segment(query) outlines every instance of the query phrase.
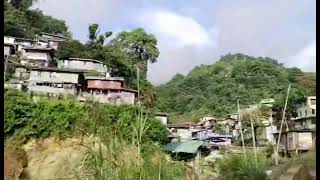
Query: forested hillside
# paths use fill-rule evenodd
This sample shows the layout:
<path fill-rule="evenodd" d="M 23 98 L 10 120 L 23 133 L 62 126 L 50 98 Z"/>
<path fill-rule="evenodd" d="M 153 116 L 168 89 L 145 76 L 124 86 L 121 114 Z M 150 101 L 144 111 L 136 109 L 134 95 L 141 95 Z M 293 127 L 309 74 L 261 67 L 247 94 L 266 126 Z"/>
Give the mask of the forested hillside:
<path fill-rule="evenodd" d="M 8 36 L 12 36 L 26 38 L 33 38 L 37 34 L 41 32 L 54 33 L 59 33 L 69 37 L 72 35 L 68 32 L 68 28 L 66 25 L 65 21 L 56 19 L 50 16 L 45 15 L 39 10 L 31 10 L 30 8 L 35 0 L 10 0 L 12 1 L 4 0 L 4 35 Z"/>
<path fill-rule="evenodd" d="M 315 74 L 304 74 L 299 68 L 287 68 L 273 59 L 266 57 L 253 57 L 241 54 L 229 54 L 221 57 L 219 61 L 211 65 L 205 65 L 197 66 L 185 76 L 178 74 L 173 77 L 168 83 L 157 87 L 157 106 L 159 110 L 167 111 L 175 115 L 181 115 L 190 119 L 205 115 L 224 116 L 230 113 L 237 111 L 236 104 L 238 98 L 241 105 L 249 105 L 258 103 L 265 98 L 275 98 L 276 102 L 276 107 L 283 107 L 285 95 L 290 82 L 292 85 L 289 103 L 289 107 L 293 108 L 295 102 L 299 101 L 304 95 L 315 95 L 316 89 Z"/>

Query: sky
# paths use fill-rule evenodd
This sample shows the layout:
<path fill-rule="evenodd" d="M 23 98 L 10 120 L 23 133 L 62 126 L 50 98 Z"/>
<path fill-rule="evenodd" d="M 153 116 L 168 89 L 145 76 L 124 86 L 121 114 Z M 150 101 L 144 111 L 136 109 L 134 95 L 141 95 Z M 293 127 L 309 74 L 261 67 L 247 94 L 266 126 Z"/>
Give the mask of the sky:
<path fill-rule="evenodd" d="M 125 30 L 129 31 L 138 27 L 144 28 L 147 32 L 155 35 L 158 40 L 158 46 L 160 54 L 157 62 L 148 66 L 148 78 L 153 84 L 157 85 L 167 82 L 177 73 L 186 74 L 196 66 L 203 64 L 213 64 L 223 55 L 229 53 L 242 53 L 252 56 L 267 56 L 275 59 L 289 67 L 300 67 L 303 71 L 316 72 L 316 0 L 273 0 L 263 1 L 241 0 L 140 0 L 39 0 L 33 7 L 41 10 L 46 14 L 65 21 L 74 38 L 84 42 L 88 39 L 88 25 L 94 23 L 100 24 L 100 32 L 111 31 L 115 33 Z"/>

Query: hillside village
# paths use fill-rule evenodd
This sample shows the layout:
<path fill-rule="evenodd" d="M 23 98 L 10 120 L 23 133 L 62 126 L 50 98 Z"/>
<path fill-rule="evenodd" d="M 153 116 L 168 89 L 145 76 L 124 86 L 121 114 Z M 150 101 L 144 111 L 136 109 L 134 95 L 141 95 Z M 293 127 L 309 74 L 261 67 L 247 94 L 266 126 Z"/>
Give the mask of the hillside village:
<path fill-rule="evenodd" d="M 80 101 L 94 100 L 103 103 L 109 103 L 118 105 L 123 104 L 135 105 L 136 90 L 125 88 L 124 77 L 110 77 L 110 73 L 108 67 L 98 60 L 76 57 L 63 60 L 54 58 L 54 52 L 58 49 L 59 43 L 67 39 L 62 36 L 45 33 L 42 33 L 33 39 L 28 39 L 13 37 L 4 37 L 4 58 L 6 63 L 5 78 L 10 80 L 4 86 L 12 86 L 20 89 L 24 89 L 35 94 L 41 95 L 45 95 L 49 97 L 62 97 L 71 96 Z M 13 74 L 8 74 L 10 70 Z"/>
<path fill-rule="evenodd" d="M 9 87 L 32 93 L 34 98 L 44 96 L 50 98 L 60 98 L 71 97 L 80 102 L 93 101 L 115 105 L 121 105 L 125 104 L 136 105 L 137 90 L 130 89 L 126 88 L 125 82 L 123 77 L 111 77 L 109 68 L 100 61 L 78 57 L 74 57 L 67 59 L 55 59 L 54 54 L 58 47 L 60 42 L 68 40 L 63 36 L 45 33 L 42 33 L 33 39 L 28 39 L 4 36 L 5 83 L 5 87 Z M 276 145 L 278 141 L 280 129 L 274 122 L 274 113 L 272 109 L 274 103 L 274 99 L 263 99 L 259 104 L 249 106 L 225 117 L 221 119 L 213 116 L 201 118 L 198 123 L 184 123 L 174 124 L 170 123 L 170 114 L 160 112 L 155 114 L 157 119 L 169 129 L 168 139 L 172 141 L 163 148 L 183 160 L 196 158 L 202 155 L 208 159 L 214 158 L 221 148 L 226 148 L 231 151 L 237 149 L 236 143 L 241 141 L 240 137 L 249 140 L 254 137 L 257 148 L 267 147 L 267 144 Z M 290 122 L 286 122 L 281 132 L 279 151 L 285 155 L 291 156 L 298 153 L 311 150 L 315 147 L 316 137 L 316 96 L 308 96 L 305 101 L 296 108 L 297 116 L 290 119 Z M 253 126 L 249 124 L 242 125 L 241 120 L 246 116 L 250 116 L 262 107 L 268 108 L 268 112 L 262 117 L 258 117 L 259 123 Z M 251 128 L 254 128 L 254 134 L 252 134 Z M 218 131 L 217 126 L 223 127 Z M 293 124 L 290 128 L 287 124 Z"/>
<path fill-rule="evenodd" d="M 249 2 L 219 2 L 203 1 L 195 3 L 163 2 L 159 3 L 127 2 L 118 3 L 99 1 L 86 1 L 76 4 L 70 1 L 62 6 L 53 1 L 19 0 L 4 0 L 4 177 L 9 180 L 57 179 L 120 180 L 230 180 L 311 180 L 316 179 L 316 78 L 314 65 L 315 57 L 315 44 L 313 14 L 315 5 L 304 2 L 303 7 L 296 2 L 291 3 Z M 82 8 L 97 11 L 84 13 Z"/>

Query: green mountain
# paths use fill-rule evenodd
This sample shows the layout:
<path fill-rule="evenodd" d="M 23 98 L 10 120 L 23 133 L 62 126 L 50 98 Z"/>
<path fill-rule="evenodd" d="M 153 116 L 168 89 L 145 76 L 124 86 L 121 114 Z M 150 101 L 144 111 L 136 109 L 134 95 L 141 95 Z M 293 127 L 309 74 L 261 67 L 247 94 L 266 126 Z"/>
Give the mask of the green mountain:
<path fill-rule="evenodd" d="M 157 108 L 162 111 L 166 111 L 176 116 L 181 116 L 186 120 L 191 120 L 200 116 L 208 115 L 219 116 L 224 116 L 230 113 L 237 111 L 237 99 L 239 99 L 241 106 L 255 104 L 266 98 L 273 98 L 277 101 L 275 108 L 279 108 L 283 107 L 287 89 L 290 83 L 291 85 L 289 104 L 289 110 L 294 108 L 294 105 L 306 95 L 315 95 L 316 83 L 315 78 L 315 74 L 304 74 L 299 68 L 285 68 L 282 64 L 271 58 L 265 57 L 253 57 L 242 54 L 228 54 L 221 57 L 219 61 L 211 65 L 201 65 L 196 67 L 185 76 L 178 74 L 173 77 L 169 82 L 156 88 L 157 96 Z"/>

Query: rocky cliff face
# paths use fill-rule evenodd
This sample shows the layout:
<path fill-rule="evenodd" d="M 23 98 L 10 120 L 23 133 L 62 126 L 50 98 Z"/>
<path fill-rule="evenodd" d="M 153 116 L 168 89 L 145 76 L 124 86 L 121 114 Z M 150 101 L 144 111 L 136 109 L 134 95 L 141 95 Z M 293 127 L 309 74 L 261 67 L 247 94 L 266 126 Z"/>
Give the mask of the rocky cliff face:
<path fill-rule="evenodd" d="M 68 138 L 63 140 L 59 140 L 53 137 L 41 140 L 31 140 L 20 148 L 7 148 L 5 152 L 5 175 L 6 179 L 23 179 L 27 180 L 54 179 L 77 179 L 84 171 L 82 170 L 83 166 L 83 162 L 88 149 L 87 147 L 90 143 L 88 138 L 83 139 L 81 138 Z"/>

